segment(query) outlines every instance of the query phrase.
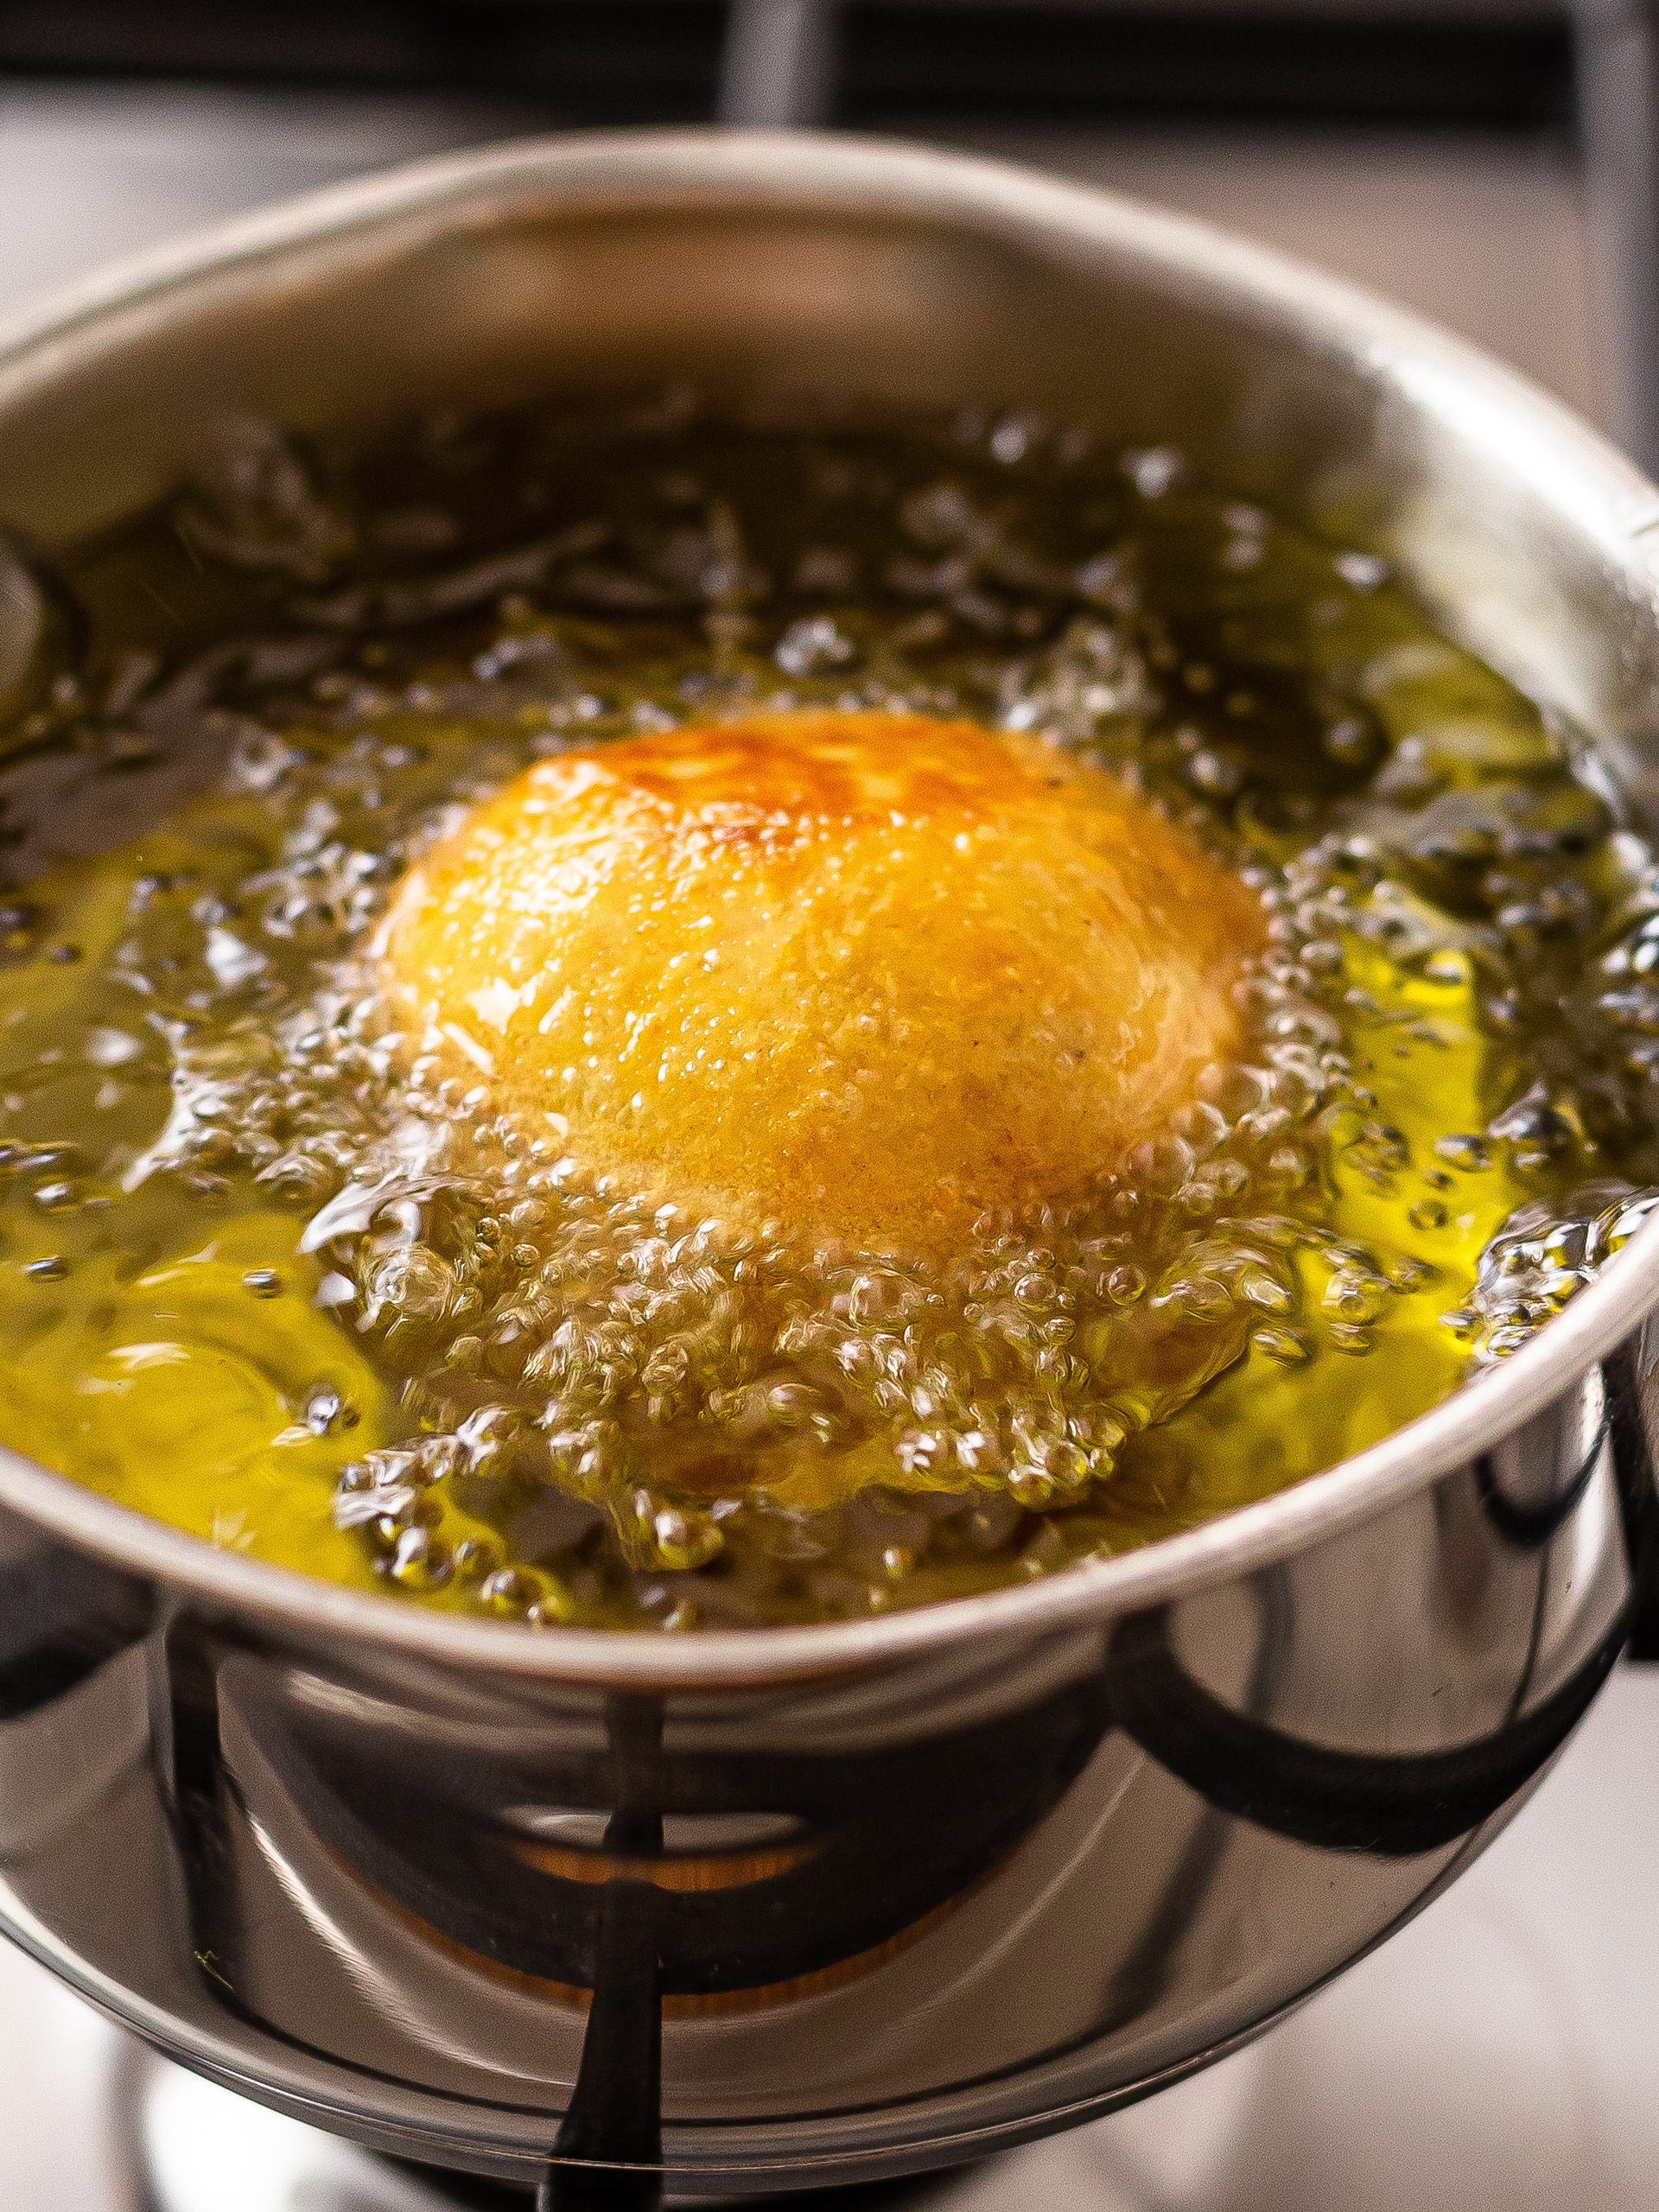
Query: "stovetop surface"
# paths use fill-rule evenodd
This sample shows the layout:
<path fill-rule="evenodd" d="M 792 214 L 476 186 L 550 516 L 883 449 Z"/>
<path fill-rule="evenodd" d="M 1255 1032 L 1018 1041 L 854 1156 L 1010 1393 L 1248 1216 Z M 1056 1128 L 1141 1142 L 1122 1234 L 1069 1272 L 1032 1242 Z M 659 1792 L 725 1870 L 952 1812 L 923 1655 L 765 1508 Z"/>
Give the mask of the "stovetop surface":
<path fill-rule="evenodd" d="M 1659 1894 L 1651 1841 L 1659 1832 L 1659 1668 L 1619 1671 L 1542 1788 L 1484 1858 L 1410 1926 L 1260 2042 L 1178 2088 L 1106 2121 L 898 2191 L 853 2191 L 811 2202 L 826 2212 L 1659 2212 Z M 426 2184 L 151 2059 L 19 1953 L 0 1944 L 0 2202 L 22 2212 L 443 2212 L 444 2199 Z"/>

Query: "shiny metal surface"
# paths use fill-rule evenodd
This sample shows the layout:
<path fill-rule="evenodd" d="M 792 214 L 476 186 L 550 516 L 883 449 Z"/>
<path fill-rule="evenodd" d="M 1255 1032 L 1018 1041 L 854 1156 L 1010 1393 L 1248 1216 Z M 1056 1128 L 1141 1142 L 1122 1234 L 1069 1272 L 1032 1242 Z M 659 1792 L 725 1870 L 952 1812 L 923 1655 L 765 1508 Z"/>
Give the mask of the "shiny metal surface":
<path fill-rule="evenodd" d="M 1616 1657 L 1653 1519 L 1638 1323 L 1659 1287 L 1659 1231 L 1649 1230 L 1530 1347 L 1409 1428 L 1300 1489 L 1141 1553 L 982 1599 L 850 1626 L 655 1640 L 464 1622 L 313 1585 L 138 1519 L 6 1453 L 0 1474 L 0 1916 L 38 1957 L 158 2044 L 219 2081 L 384 2148 L 528 2182 L 556 2154 L 548 2202 L 585 2203 L 605 2171 L 666 2172 L 679 2194 L 757 2192 L 956 2162 L 1141 2096 L 1249 2037 L 1407 1918 L 1501 1827 L 1562 1743 Z M 0 346 L 0 512 L 45 539 L 89 527 L 162 486 L 215 416 L 256 409 L 302 424 L 348 422 L 441 396 L 499 399 L 563 378 L 695 377 L 745 405 L 823 385 L 891 398 L 1008 397 L 1081 418 L 1110 436 L 1178 441 L 1209 471 L 1395 559 L 1459 632 L 1591 735 L 1639 809 L 1654 769 L 1656 493 L 1573 418 L 1501 370 L 1391 311 L 1192 225 L 994 167 L 828 140 L 680 137 L 579 142 L 461 158 L 329 194 L 94 284 Z"/>
<path fill-rule="evenodd" d="M 1136 196 L 1228 227 L 1385 294 L 1508 360 L 1592 421 L 1604 421 L 1611 361 L 1597 365 L 1593 281 L 1598 257 L 1573 149 L 1553 141 L 1457 132 L 1266 133 L 1248 127 L 1173 130 L 1112 123 L 1094 127 L 1049 118 L 1024 124 L 920 131 L 924 138 Z M 465 99 L 377 98 L 322 89 L 0 79 L 0 294 L 14 314 L 25 301 L 110 260 L 304 190 L 393 163 L 547 127 L 529 111 Z"/>
<path fill-rule="evenodd" d="M 1650 1755 L 1659 1725 L 1659 1671 L 1621 1667 L 1564 1755 L 1559 1772 L 1474 1867 L 1417 1921 L 1259 2041 L 1157 2097 L 1072 2131 L 966 2168 L 921 2178 L 897 2197 L 854 2191 L 815 2203 L 815 2212 L 1653 2212 L 1659 2204 L 1659 2049 L 1653 2036 L 1653 1991 L 1659 1983 L 1659 1919 L 1652 1910 L 1650 1840 L 1659 1821 L 1659 1773 Z M 142 2129 L 159 2212 L 410 2212 L 404 2193 L 442 2194 L 314 2131 L 266 2115 L 157 2061 L 147 2081 Z M 30 2212 L 108 2212 L 105 2203 L 64 2196 L 30 2202 Z"/>
<path fill-rule="evenodd" d="M 1659 2045 L 1652 2034 L 1654 1988 L 1659 1986 L 1659 1919 L 1652 1907 L 1651 1840 L 1659 1821 L 1659 1669 L 1618 1668 L 1549 1781 L 1478 1863 L 1407 1929 L 1258 2041 L 1154 2100 L 972 2166 L 923 2177 L 896 2198 L 845 2194 L 812 2212 L 1655 2212 L 1659 2206 Z M 0 2196 L 28 2212 L 409 2212 L 411 2192 L 423 2212 L 457 2212 L 442 2183 L 412 2180 L 353 2145 L 258 2108 L 143 2052 L 12 1946 L 0 1946 Z"/>

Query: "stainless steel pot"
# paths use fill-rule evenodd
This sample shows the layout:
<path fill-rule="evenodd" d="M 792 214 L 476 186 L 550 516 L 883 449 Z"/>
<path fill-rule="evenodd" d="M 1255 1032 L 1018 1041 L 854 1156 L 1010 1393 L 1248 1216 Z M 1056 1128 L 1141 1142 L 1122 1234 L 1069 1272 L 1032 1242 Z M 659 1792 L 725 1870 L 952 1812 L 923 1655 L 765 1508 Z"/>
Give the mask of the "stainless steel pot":
<path fill-rule="evenodd" d="M 10 1454 L 0 1454 L 0 1916 L 11 1934 L 96 2002 L 185 2063 L 271 2104 L 408 2157 L 531 2183 L 575 2202 L 758 2193 L 965 2159 L 1142 2095 L 1255 2033 L 1414 1913 L 1492 1837 L 1548 1764 L 1620 1651 L 1654 1517 L 1643 1395 L 1659 1226 L 1503 1369 L 1338 1469 L 1192 1534 L 1042 1583 L 863 1624 L 653 1640 L 444 1618 L 303 1580 L 143 1521 Z M 217 414 L 340 425 L 434 399 L 504 400 L 562 380 L 672 375 L 744 394 L 808 384 L 902 401 L 1003 398 L 1190 451 L 1205 473 L 1389 556 L 1457 634 L 1589 734 L 1637 816 L 1656 796 L 1659 495 L 1588 430 L 1503 370 L 1384 306 L 1190 223 L 1000 167 L 851 140 L 689 134 L 558 141 L 429 163 L 235 226 L 85 289 L 0 347 L 0 513 L 48 542 L 85 532 L 159 491 Z"/>

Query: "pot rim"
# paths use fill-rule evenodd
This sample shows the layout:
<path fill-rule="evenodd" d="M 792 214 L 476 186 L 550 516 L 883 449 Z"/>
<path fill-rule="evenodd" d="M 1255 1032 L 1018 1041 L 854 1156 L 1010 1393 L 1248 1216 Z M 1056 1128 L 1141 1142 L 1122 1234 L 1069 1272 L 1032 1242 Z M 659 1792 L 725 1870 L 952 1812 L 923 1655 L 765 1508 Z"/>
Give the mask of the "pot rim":
<path fill-rule="evenodd" d="M 860 211 L 998 232 L 1060 254 L 1103 253 L 1141 263 L 1256 319 L 1297 325 L 1376 378 L 1385 377 L 1467 439 L 1502 449 L 1511 468 L 1597 546 L 1650 610 L 1659 596 L 1659 551 L 1642 541 L 1659 526 L 1659 491 L 1567 407 L 1476 348 L 1369 293 L 1192 219 L 1006 163 L 904 143 L 820 133 L 682 130 L 554 137 L 421 161 L 301 197 L 118 262 L 0 324 L 0 411 L 99 352 L 134 312 L 159 323 L 228 275 L 257 278 L 260 265 L 340 242 L 359 248 L 424 217 L 429 234 L 538 204 L 574 212 L 679 205 Z M 431 1611 L 239 1554 L 135 1511 L 0 1446 L 0 1503 L 114 1566 L 151 1577 L 224 1614 L 506 1676 L 633 1688 L 741 1688 L 923 1658 L 982 1635 L 1007 1637 L 1085 1628 L 1269 1563 L 1380 1512 L 1492 1445 L 1558 1398 L 1633 1330 L 1659 1296 L 1659 1213 L 1601 1274 L 1521 1350 L 1380 1441 L 1275 1495 L 1116 1558 L 1075 1566 L 1049 1579 L 861 1621 L 685 1635 L 524 1625 Z"/>

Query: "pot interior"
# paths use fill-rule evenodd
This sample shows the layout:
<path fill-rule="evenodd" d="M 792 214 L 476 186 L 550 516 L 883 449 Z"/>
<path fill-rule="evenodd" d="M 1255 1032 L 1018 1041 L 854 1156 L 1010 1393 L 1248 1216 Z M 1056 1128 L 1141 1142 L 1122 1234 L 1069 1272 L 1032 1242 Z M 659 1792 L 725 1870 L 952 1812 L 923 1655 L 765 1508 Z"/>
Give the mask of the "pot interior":
<path fill-rule="evenodd" d="M 751 414 L 848 397 L 904 407 L 965 404 L 1033 408 L 1116 442 L 1175 445 L 1203 476 L 1398 563 L 1446 628 L 1608 747 L 1632 799 L 1646 798 L 1643 741 L 1658 658 L 1640 532 L 1659 520 L 1656 495 L 1567 412 L 1471 351 L 1359 296 L 1186 221 L 985 163 L 836 140 L 690 135 L 559 142 L 418 167 L 230 228 L 85 308 L 43 344 L 18 343 L 0 365 L 0 517 L 48 546 L 85 535 L 162 493 L 207 438 L 251 416 L 305 429 L 365 427 L 433 404 L 506 404 L 556 387 L 686 384 Z"/>

